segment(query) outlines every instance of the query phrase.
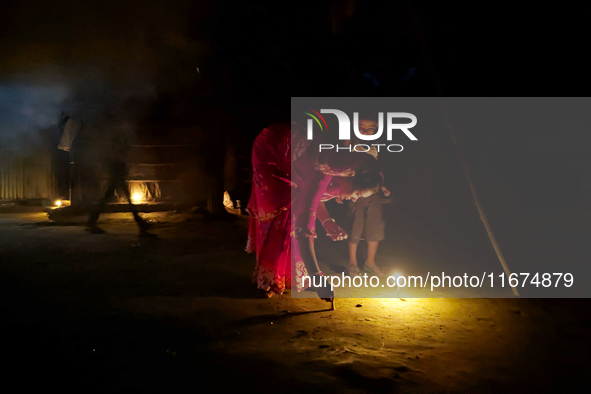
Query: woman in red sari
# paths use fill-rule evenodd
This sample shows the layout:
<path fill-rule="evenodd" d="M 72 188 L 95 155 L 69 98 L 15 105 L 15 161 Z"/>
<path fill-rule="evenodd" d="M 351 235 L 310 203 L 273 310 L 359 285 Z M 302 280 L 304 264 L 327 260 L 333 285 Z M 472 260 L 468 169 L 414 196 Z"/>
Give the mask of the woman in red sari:
<path fill-rule="evenodd" d="M 335 198 L 354 201 L 358 198 L 371 196 L 378 190 L 381 178 L 377 170 L 370 168 L 359 170 L 372 161 L 363 160 L 365 155 L 346 154 L 318 155 L 309 140 L 303 138 L 305 132 L 293 124 L 275 124 L 263 130 L 255 140 L 252 156 L 253 174 L 252 192 L 247 209 L 250 217 L 247 251 L 256 253 L 256 264 L 252 281 L 270 297 L 274 294 L 281 294 L 293 284 L 297 291 L 306 290 L 301 279 L 305 276 L 323 275 L 319 268 L 314 251 L 315 225 L 318 218 L 333 241 L 347 239 L 346 233 L 329 215 L 323 202 Z M 322 299 L 332 300 L 332 292 L 325 288 L 317 288 Z M 298 242 L 290 242 L 293 234 Z"/>

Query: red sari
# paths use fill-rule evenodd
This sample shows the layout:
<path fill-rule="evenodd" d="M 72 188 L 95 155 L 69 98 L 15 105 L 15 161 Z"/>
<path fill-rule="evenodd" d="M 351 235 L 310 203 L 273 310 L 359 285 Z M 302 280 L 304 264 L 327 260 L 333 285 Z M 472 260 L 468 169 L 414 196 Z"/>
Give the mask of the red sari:
<path fill-rule="evenodd" d="M 315 237 L 316 210 L 321 198 L 326 195 L 334 195 L 334 193 L 326 193 L 332 177 L 314 169 L 314 159 L 303 156 L 310 142 L 303 138 L 294 138 L 294 146 L 292 151 L 292 132 L 291 125 L 281 125 L 277 124 L 263 130 L 255 140 L 252 157 L 253 175 L 252 191 L 247 210 L 250 216 L 249 231 L 246 252 L 256 252 L 256 264 L 253 276 L 253 281 L 259 289 L 266 291 L 271 290 L 277 294 L 282 294 L 285 288 L 291 288 L 293 284 L 298 292 L 305 290 L 301 279 L 309 274 L 300 255 L 297 242 L 291 242 L 293 235 Z"/>

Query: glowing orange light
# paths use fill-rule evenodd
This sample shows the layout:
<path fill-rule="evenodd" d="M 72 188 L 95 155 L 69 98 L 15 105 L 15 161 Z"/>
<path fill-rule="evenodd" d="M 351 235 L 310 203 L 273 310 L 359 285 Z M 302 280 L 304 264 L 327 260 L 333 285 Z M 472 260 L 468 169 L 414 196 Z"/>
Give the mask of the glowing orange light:
<path fill-rule="evenodd" d="M 134 192 L 131 197 L 133 203 L 138 203 L 143 201 L 143 197 L 141 193 L 138 192 Z"/>

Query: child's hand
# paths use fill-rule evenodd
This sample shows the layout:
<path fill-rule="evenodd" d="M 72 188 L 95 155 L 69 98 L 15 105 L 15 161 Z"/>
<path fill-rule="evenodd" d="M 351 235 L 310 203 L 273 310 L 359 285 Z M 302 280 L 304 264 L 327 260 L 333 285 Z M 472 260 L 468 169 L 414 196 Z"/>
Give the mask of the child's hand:
<path fill-rule="evenodd" d="M 385 186 L 381 186 L 381 189 L 383 193 L 387 198 L 391 193 Z"/>
<path fill-rule="evenodd" d="M 328 236 L 330 236 L 333 241 L 338 241 L 343 240 L 348 238 L 348 236 L 344 230 L 337 224 L 332 220 L 327 220 L 324 225 L 323 225 L 325 229 Z"/>

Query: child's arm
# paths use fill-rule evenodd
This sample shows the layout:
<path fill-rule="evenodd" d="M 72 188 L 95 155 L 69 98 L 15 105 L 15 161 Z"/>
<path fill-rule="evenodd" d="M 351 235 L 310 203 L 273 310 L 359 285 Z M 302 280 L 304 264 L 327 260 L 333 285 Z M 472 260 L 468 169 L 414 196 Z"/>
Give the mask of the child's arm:
<path fill-rule="evenodd" d="M 387 198 L 391 193 L 386 187 L 384 184 L 384 179 L 383 172 L 380 171 L 380 174 L 382 178 L 382 182 L 381 189 L 383 193 Z"/>

